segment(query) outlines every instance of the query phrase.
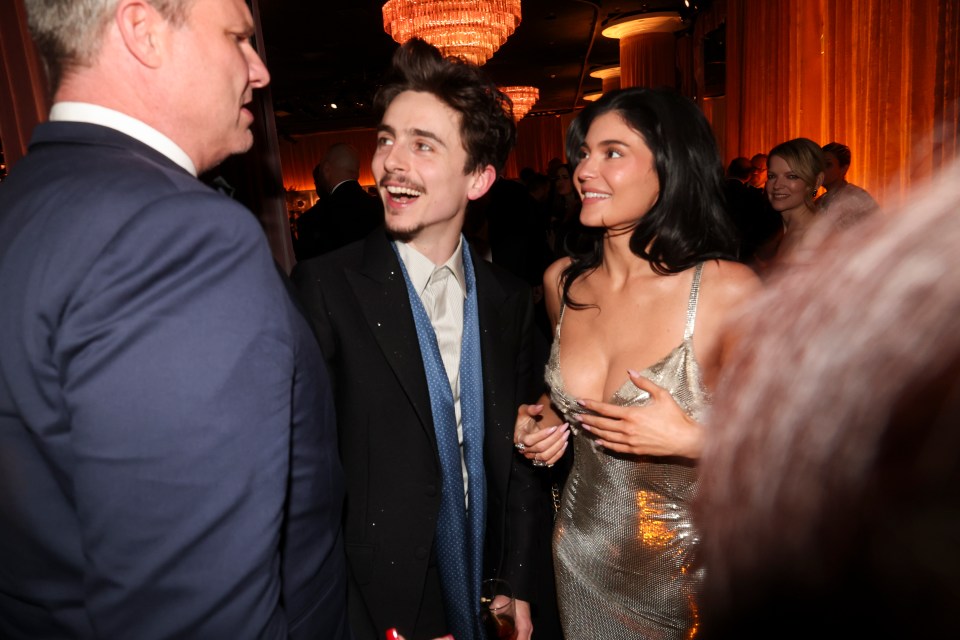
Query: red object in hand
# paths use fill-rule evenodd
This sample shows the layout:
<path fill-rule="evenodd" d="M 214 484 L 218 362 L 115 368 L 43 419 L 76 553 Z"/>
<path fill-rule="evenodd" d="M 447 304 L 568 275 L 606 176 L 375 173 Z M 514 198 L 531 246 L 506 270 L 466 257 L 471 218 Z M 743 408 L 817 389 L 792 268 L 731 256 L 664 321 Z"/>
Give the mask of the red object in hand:
<path fill-rule="evenodd" d="M 386 640 L 398 640 L 400 636 L 396 628 L 391 628 L 386 631 Z"/>

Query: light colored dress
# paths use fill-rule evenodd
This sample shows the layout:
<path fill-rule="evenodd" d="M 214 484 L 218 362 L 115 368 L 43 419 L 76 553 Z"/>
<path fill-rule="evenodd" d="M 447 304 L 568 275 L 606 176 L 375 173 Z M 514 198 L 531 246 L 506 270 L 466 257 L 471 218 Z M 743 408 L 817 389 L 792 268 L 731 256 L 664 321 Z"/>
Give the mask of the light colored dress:
<path fill-rule="evenodd" d="M 695 560 L 700 538 L 691 521 L 690 504 L 697 491 L 697 466 L 688 459 L 615 454 L 595 445 L 595 438 L 581 427 L 579 420 L 586 411 L 566 391 L 560 369 L 561 326 L 564 312 L 562 308 L 545 375 L 552 401 L 572 427 L 575 461 L 565 486 L 555 528 L 553 546 L 561 618 L 565 640 L 672 639 L 693 637 L 698 629 L 697 598 L 704 573 Z M 702 263 L 696 267 L 689 299 L 683 342 L 659 362 L 642 371 L 642 375 L 668 390 L 687 414 L 699 420 L 709 400 L 693 350 L 693 339 Z M 650 396 L 627 380 L 608 402 L 622 406 L 643 405 Z"/>

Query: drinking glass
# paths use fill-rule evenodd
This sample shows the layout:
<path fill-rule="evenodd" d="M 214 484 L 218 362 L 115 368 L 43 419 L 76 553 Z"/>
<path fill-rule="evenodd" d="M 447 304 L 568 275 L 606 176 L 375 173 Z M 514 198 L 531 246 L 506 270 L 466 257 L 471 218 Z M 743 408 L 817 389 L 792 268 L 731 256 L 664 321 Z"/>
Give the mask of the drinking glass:
<path fill-rule="evenodd" d="M 480 615 L 490 640 L 516 640 L 517 634 L 515 623 L 515 603 L 509 583 L 501 579 L 488 579 L 483 581 L 481 589 L 480 607 Z"/>

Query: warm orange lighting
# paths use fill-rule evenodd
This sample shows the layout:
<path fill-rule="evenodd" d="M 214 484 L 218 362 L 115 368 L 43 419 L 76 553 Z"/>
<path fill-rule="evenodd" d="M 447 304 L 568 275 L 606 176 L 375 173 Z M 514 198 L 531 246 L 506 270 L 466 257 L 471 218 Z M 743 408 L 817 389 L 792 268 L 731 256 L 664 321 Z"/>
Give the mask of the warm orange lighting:
<path fill-rule="evenodd" d="M 384 29 L 393 39 L 402 44 L 412 37 L 419 37 L 438 48 L 445 56 L 455 56 L 479 65 L 484 64 L 515 30 L 521 20 L 521 0 L 390 0 L 383 5 Z"/>
<path fill-rule="evenodd" d="M 592 77 L 604 80 L 614 78 L 620 79 L 621 71 L 620 65 L 612 65 L 608 66 L 602 67 L 590 71 L 589 75 Z"/>
<path fill-rule="evenodd" d="M 531 86 L 509 86 L 499 88 L 510 97 L 513 104 L 513 118 L 518 123 L 532 108 L 539 98 L 539 89 Z"/>
<path fill-rule="evenodd" d="M 602 30 L 602 35 L 609 38 L 622 39 L 641 34 L 660 32 L 674 32 L 684 28 L 684 22 L 677 12 L 653 12 L 626 16 L 616 20 Z"/>
<path fill-rule="evenodd" d="M 591 102 L 598 100 L 603 94 L 602 92 L 594 92 L 583 95 L 583 100 Z"/>

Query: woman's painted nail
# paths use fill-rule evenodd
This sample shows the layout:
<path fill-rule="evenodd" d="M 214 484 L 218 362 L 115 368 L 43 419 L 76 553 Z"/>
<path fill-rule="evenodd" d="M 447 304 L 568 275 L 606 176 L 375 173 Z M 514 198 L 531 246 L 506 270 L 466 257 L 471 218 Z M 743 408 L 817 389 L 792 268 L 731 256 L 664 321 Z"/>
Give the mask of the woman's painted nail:
<path fill-rule="evenodd" d="M 386 640 L 398 640 L 400 636 L 396 628 L 391 628 L 386 631 Z"/>

